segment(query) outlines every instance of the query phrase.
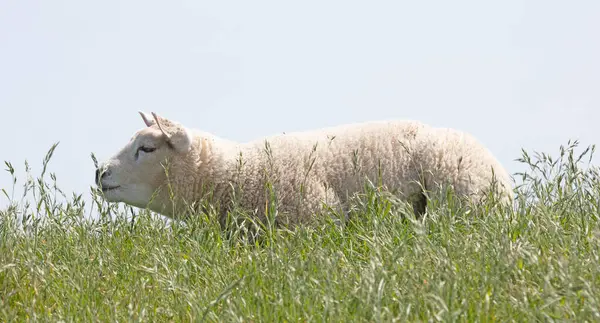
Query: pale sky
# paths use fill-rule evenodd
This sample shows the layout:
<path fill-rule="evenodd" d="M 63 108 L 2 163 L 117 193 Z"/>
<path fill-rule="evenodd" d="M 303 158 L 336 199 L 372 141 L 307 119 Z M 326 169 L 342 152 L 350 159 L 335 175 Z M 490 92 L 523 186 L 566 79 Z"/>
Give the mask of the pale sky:
<path fill-rule="evenodd" d="M 493 152 L 511 173 L 521 169 L 516 161 L 522 148 L 553 153 L 569 139 L 579 139 L 584 146 L 598 142 L 600 128 L 594 126 L 600 118 L 600 1 L 401 1 L 74 1 L 1 1 L 0 6 L 0 107 L 2 115 L 0 162 L 8 160 L 18 169 L 19 186 L 23 184 L 23 163 L 26 158 L 39 175 L 41 161 L 52 143 L 61 141 L 48 170 L 57 174 L 59 185 L 64 191 L 88 194 L 94 175 L 91 151 L 103 161 L 121 148 L 143 123 L 136 111 L 154 111 L 163 116 L 232 140 L 246 141 L 267 135 L 369 120 L 415 119 L 437 126 L 453 127 L 472 133 Z M 11 187 L 7 172 L 0 172 L 0 189 Z"/>

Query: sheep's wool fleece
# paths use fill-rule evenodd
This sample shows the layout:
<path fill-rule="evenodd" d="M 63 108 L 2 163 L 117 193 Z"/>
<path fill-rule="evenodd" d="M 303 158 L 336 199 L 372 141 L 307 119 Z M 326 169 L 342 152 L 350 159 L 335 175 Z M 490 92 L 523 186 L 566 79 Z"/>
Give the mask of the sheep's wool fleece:
<path fill-rule="evenodd" d="M 423 197 L 423 189 L 434 191 L 442 184 L 452 184 L 456 195 L 477 202 L 488 193 L 492 183 L 499 184 L 495 189 L 506 204 L 512 202 L 512 190 L 508 174 L 491 153 L 469 134 L 448 128 L 435 128 L 416 121 L 377 121 L 327 128 L 315 131 L 281 134 L 242 144 L 229 141 L 204 132 L 191 130 L 193 134 L 192 147 L 189 152 L 181 154 L 174 153 L 170 158 L 169 182 L 175 195 L 187 203 L 198 203 L 208 197 L 225 212 L 235 199 L 243 209 L 255 211 L 257 216 L 263 217 L 270 193 L 265 184 L 269 183 L 276 197 L 278 214 L 287 218 L 286 222 L 297 223 L 307 219 L 325 205 L 344 208 L 353 194 L 363 190 L 365 178 L 382 185 L 407 201 L 417 201 Z M 162 118 L 165 129 L 171 129 L 184 126 Z M 163 199 L 161 208 L 153 202 L 155 210 L 171 217 Z"/>

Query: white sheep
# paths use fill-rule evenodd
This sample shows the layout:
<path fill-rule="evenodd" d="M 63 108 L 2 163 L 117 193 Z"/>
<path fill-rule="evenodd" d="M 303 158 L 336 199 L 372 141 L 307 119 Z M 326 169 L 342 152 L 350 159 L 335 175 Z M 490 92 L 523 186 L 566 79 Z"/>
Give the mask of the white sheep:
<path fill-rule="evenodd" d="M 493 187 L 503 203 L 510 204 L 513 200 L 510 178 L 505 170 L 488 150 L 469 134 L 450 129 L 435 128 L 416 121 L 379 121 L 333 127 L 315 131 L 281 134 L 242 144 L 226 140 L 205 132 L 190 129 L 180 124 L 158 116 L 154 113 L 150 116 L 140 112 L 147 127 L 136 132 L 128 144 L 96 171 L 96 181 L 107 201 L 124 203 L 176 218 L 183 212 L 182 206 L 198 205 L 207 199 L 221 207 L 221 221 L 235 199 L 243 209 L 254 211 L 259 218 L 264 217 L 269 192 L 275 192 L 279 219 L 285 219 L 286 223 L 302 223 L 327 206 L 338 207 L 343 211 L 354 194 L 363 190 L 365 179 L 381 184 L 401 198 L 412 203 L 417 216 L 425 212 L 426 203 L 424 190 L 434 191 L 444 184 L 452 184 L 456 195 L 478 203 Z M 272 191 L 265 188 L 267 183 L 271 184 Z"/>

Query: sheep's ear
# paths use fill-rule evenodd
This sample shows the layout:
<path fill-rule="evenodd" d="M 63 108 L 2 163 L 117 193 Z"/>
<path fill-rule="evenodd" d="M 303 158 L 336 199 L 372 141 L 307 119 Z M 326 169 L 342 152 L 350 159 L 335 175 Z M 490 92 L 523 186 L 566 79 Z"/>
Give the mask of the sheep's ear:
<path fill-rule="evenodd" d="M 171 131 L 166 131 L 161 124 L 159 117 L 156 113 L 152 112 L 152 115 L 158 127 L 163 134 L 166 140 L 168 145 L 178 152 L 183 153 L 187 152 L 191 148 L 192 140 L 192 136 L 190 132 L 187 128 L 183 127 L 177 127 L 173 129 L 168 129 Z"/>
<path fill-rule="evenodd" d="M 154 121 L 152 117 L 141 111 L 138 111 L 138 112 L 142 118 L 145 124 L 149 127 L 153 125 L 154 123 Z"/>
<path fill-rule="evenodd" d="M 152 115 L 158 127 L 165 137 L 166 137 L 167 141 L 170 141 L 171 137 L 171 134 L 170 134 L 164 130 L 160 122 L 160 120 L 157 114 L 153 112 L 151 112 Z"/>
<path fill-rule="evenodd" d="M 186 128 L 177 128 L 177 131 L 171 134 L 168 140 L 169 145 L 176 151 L 180 153 L 184 153 L 188 152 L 191 148 L 193 139 L 190 131 Z"/>

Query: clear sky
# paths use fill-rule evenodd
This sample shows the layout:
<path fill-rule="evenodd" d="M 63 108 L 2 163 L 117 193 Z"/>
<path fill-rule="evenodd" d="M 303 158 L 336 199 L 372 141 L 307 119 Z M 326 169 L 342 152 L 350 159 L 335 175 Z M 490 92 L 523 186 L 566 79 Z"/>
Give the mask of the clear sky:
<path fill-rule="evenodd" d="M 94 172 L 91 151 L 103 160 L 119 150 L 143 124 L 137 110 L 150 111 L 233 140 L 245 141 L 276 133 L 317 128 L 351 122 L 387 119 L 416 119 L 433 125 L 460 128 L 473 134 L 495 154 L 511 173 L 520 169 L 514 159 L 519 157 L 521 148 L 554 153 L 569 139 L 579 139 L 585 146 L 599 141 L 600 129 L 594 125 L 600 120 L 600 0 L 570 1 L 326 1 L 64 1 L 0 0 L 0 107 L 2 114 L 0 161 L 9 160 L 17 167 L 20 186 L 23 182 L 23 161 L 27 158 L 39 175 L 41 159 L 53 142 L 61 141 L 50 165 L 64 191 L 88 194 Z M 10 180 L 4 171 L 0 175 L 0 188 L 9 188 Z"/>

